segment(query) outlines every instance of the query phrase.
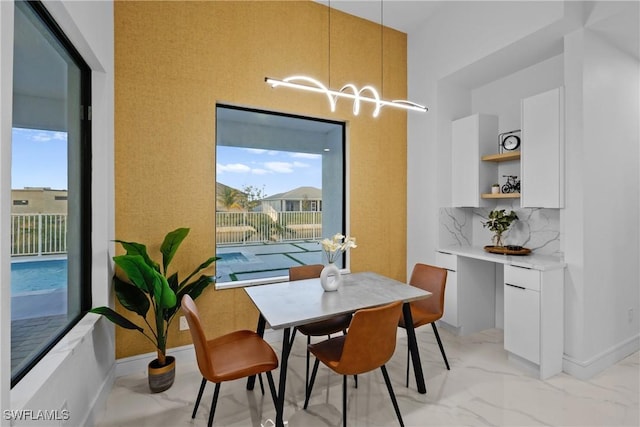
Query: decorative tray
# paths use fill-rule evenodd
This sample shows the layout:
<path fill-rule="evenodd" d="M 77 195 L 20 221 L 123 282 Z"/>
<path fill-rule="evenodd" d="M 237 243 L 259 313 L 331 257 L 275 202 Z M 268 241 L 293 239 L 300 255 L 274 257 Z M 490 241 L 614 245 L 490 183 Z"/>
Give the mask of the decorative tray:
<path fill-rule="evenodd" d="M 531 250 L 529 248 L 525 248 L 520 246 L 494 246 L 488 245 L 490 246 L 484 246 L 484 250 L 488 252 L 496 254 L 511 255 L 521 256 L 530 254 Z"/>

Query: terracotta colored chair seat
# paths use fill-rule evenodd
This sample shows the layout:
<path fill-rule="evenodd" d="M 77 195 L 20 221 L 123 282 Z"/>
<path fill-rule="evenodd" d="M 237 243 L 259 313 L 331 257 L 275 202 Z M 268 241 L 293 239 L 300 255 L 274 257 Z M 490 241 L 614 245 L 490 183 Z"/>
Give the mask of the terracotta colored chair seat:
<path fill-rule="evenodd" d="M 414 329 L 424 325 L 431 324 L 435 336 L 447 369 L 450 370 L 450 368 L 435 322 L 442 317 L 444 309 L 444 301 L 447 273 L 446 269 L 425 264 L 418 263 L 414 267 L 409 283 L 409 285 L 417 287 L 432 293 L 432 297 L 411 302 L 410 305 Z M 409 381 L 409 360 L 410 354 L 407 349 L 407 371 L 406 382 L 408 387 Z M 404 316 L 399 319 L 399 326 L 405 329 Z"/>
<path fill-rule="evenodd" d="M 264 372 L 267 376 L 274 404 L 276 400 L 276 392 L 271 371 L 278 367 L 278 359 L 271 346 L 253 331 L 243 330 L 233 332 L 211 340 L 207 340 L 202 326 L 197 308 L 192 298 L 188 295 L 184 295 L 181 302 L 181 307 L 189 325 L 199 369 L 203 377 L 192 415 L 194 419 L 207 381 L 215 382 L 215 388 L 208 421 L 208 426 L 212 425 L 221 383 L 260 374 Z"/>
<path fill-rule="evenodd" d="M 338 374 L 343 374 L 343 427 L 347 425 L 347 376 L 365 373 L 380 368 L 382 372 L 395 412 L 401 426 L 404 425 L 398 405 L 385 365 L 395 351 L 397 326 L 398 319 L 401 315 L 402 303 L 397 302 L 375 308 L 358 310 L 354 315 L 347 335 L 334 338 L 321 342 L 309 345 L 309 351 L 315 355 L 316 359 L 306 395 L 304 409 L 308 407 L 310 397 L 320 361 Z"/>

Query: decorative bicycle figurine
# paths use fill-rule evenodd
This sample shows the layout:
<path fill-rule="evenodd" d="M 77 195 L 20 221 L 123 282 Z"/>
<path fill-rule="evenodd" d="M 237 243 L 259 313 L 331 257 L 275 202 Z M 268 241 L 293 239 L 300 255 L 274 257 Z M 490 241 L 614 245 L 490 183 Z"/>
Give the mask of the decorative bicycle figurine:
<path fill-rule="evenodd" d="M 512 175 L 504 175 L 502 176 L 507 178 L 506 182 L 502 187 L 502 193 L 520 193 L 520 180 L 516 179 L 519 177 Z"/>

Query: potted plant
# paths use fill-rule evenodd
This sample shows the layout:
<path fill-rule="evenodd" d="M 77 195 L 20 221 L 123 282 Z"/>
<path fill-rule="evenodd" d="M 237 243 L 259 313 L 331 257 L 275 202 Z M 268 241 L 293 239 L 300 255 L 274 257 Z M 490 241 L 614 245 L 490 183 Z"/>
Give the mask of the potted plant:
<path fill-rule="evenodd" d="M 160 392 L 170 388 L 175 377 L 175 357 L 165 355 L 169 327 L 177 312 L 183 295 L 188 294 L 195 300 L 215 279 L 204 274 L 192 281 L 195 275 L 215 262 L 218 258 L 214 256 L 207 259 L 181 282 L 178 277 L 178 271 L 168 275 L 169 266 L 174 256 L 189 232 L 189 228 L 179 228 L 166 235 L 160 247 L 162 255 L 162 267 L 150 258 L 145 245 L 140 243 L 116 240 L 126 250 L 126 254 L 113 257 L 115 263 L 126 277 L 122 278 L 117 273 L 114 277 L 114 287 L 117 299 L 124 308 L 139 315 L 147 326 L 140 326 L 108 307 L 98 307 L 89 311 L 102 315 L 117 325 L 126 329 L 137 330 L 155 346 L 158 358 L 149 363 L 149 385 L 152 392 Z M 148 317 L 149 311 L 153 311 L 153 317 Z"/>
<path fill-rule="evenodd" d="M 512 210 L 507 214 L 504 208 L 500 210 L 493 210 L 489 212 L 487 221 L 482 223 L 484 228 L 489 228 L 494 234 L 493 239 L 494 246 L 503 247 L 502 234 L 509 229 L 513 221 L 518 219 L 516 213 Z"/>
<path fill-rule="evenodd" d="M 491 187 L 491 193 L 494 194 L 499 194 L 500 192 L 500 185 L 497 183 L 493 183 Z"/>

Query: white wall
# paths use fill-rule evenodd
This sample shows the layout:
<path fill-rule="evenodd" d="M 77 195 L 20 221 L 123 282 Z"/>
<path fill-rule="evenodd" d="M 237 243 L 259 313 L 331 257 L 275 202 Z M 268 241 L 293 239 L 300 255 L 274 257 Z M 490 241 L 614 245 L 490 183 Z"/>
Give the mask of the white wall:
<path fill-rule="evenodd" d="M 92 69 L 92 90 L 93 110 L 92 131 L 93 141 L 92 177 L 92 292 L 94 305 L 106 305 L 109 301 L 111 255 L 113 251 L 114 225 L 113 147 L 114 129 L 114 89 L 113 85 L 114 53 L 113 5 L 111 1 L 45 1 L 46 7 Z M 10 299 L 4 286 L 0 291 L 0 340 L 0 403 L 3 409 L 60 410 L 65 404 L 71 417 L 64 425 L 92 425 L 94 405 L 100 406 L 101 399 L 105 399 L 113 380 L 114 364 L 114 331 L 112 325 L 94 315 L 88 315 L 28 374 L 10 391 L 10 344 Z M 13 3 L 2 1 L 0 7 L 0 140 L 2 156 L 0 162 L 0 198 L 2 202 L 0 233 L 0 271 L 2 283 L 10 282 L 9 220 L 5 220 L 10 210 L 11 124 L 11 82 L 13 34 Z M 2 417 L 3 425 L 9 422 Z"/>
<path fill-rule="evenodd" d="M 621 38 L 637 36 L 638 19 L 637 2 L 621 2 L 603 9 L 598 2 L 456 2 L 446 5 L 419 30 L 408 35 L 409 98 L 430 106 L 428 115 L 408 115 L 408 237 L 407 272 L 415 262 L 435 262 L 434 251 L 438 245 L 438 209 L 450 203 L 450 167 L 449 122 L 478 108 L 494 108 L 492 104 L 511 104 L 511 94 L 500 93 L 493 97 L 486 94 L 502 78 L 501 89 L 505 90 L 517 73 L 499 74 L 519 61 L 526 66 L 527 54 L 533 58 L 544 75 L 521 90 L 527 91 L 563 80 L 567 87 L 566 116 L 567 125 L 566 204 L 560 215 L 566 261 L 569 265 L 565 290 L 565 365 L 574 375 L 587 377 L 613 363 L 623 355 L 638 349 L 638 228 L 638 81 L 637 59 L 614 47 Z M 612 16 L 620 16 L 618 25 L 598 26 L 597 33 L 580 34 L 584 18 L 599 21 Z M 621 218 L 612 217 L 610 223 L 603 227 L 603 217 L 613 206 L 620 206 Z M 605 195 L 605 183 L 612 179 L 627 183 L 609 195 Z M 495 109 L 508 125 L 516 116 L 504 110 L 508 105 Z M 625 139 L 622 151 L 611 150 L 621 138 Z M 608 30 L 614 43 L 604 42 L 601 38 Z M 634 309 L 635 318 L 628 322 L 628 308 Z M 596 308 L 603 303 L 605 314 Z M 619 74 L 617 79 L 608 80 L 612 74 Z M 592 192 L 589 183 L 599 190 Z"/>

